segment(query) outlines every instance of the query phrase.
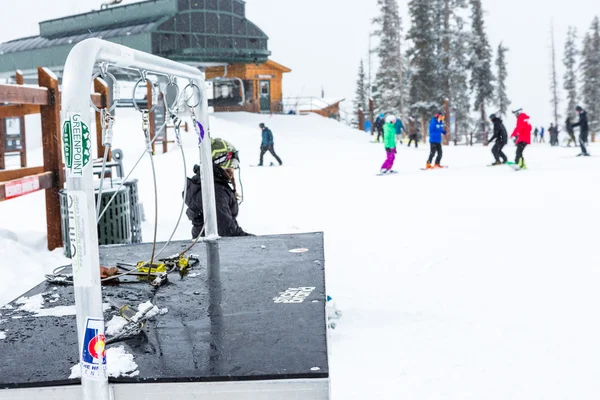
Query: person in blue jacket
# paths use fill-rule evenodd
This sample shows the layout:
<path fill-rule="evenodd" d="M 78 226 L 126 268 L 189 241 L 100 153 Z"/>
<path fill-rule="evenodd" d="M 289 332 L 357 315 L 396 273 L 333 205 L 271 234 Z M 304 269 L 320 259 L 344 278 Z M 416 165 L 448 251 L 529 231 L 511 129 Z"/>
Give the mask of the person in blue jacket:
<path fill-rule="evenodd" d="M 406 130 L 401 119 L 399 117 L 395 119 L 397 120 L 394 124 L 396 135 L 395 140 L 396 138 L 396 143 L 400 145 L 402 144 L 402 131 L 406 131 Z"/>
<path fill-rule="evenodd" d="M 446 131 L 444 128 L 444 117 L 443 113 L 439 112 L 431 119 L 429 126 L 430 155 L 426 165 L 426 169 L 443 168 L 440 164 L 443 155 L 442 148 L 442 135 L 446 135 Z M 437 156 L 435 161 L 435 165 L 432 166 L 432 162 L 437 152 Z"/>
<path fill-rule="evenodd" d="M 266 152 L 269 151 L 274 158 L 278 161 L 279 165 L 282 165 L 282 161 L 279 157 L 275 152 L 274 147 L 274 142 L 273 135 L 270 129 L 266 127 L 264 123 L 260 123 L 259 126 L 262 131 L 262 140 L 260 150 L 261 150 L 260 155 L 260 161 L 258 166 L 263 166 L 263 159 Z"/>

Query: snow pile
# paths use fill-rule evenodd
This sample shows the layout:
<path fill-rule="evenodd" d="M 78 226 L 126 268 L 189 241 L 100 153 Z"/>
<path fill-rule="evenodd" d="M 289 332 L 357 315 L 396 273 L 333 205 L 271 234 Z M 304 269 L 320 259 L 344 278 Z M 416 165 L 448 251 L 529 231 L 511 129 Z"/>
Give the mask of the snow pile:
<path fill-rule="evenodd" d="M 6 333 L 4 331 L 0 331 L 0 340 L 6 339 Z"/>
<path fill-rule="evenodd" d="M 44 308 L 45 300 L 43 296 L 48 294 L 50 298 L 49 303 L 55 303 L 60 296 L 55 293 L 51 294 L 47 293 L 41 293 L 30 297 L 23 296 L 15 301 L 16 303 L 21 305 L 17 310 L 31 313 L 37 317 L 58 317 L 72 315 L 76 315 L 76 309 L 75 305 L 69 306 L 60 306 L 48 308 Z M 103 310 L 107 310 L 110 309 L 110 304 L 104 302 L 103 306 Z M 22 318 L 19 316 L 13 316 L 13 318 Z M 4 307 L 10 306 L 8 305 Z"/>
<path fill-rule="evenodd" d="M 137 371 L 138 366 L 134 361 L 134 356 L 126 352 L 123 346 L 113 347 L 107 349 L 106 352 L 107 368 L 108 376 L 116 378 L 121 376 L 132 377 L 139 375 L 139 371 Z M 71 367 L 71 373 L 68 379 L 74 379 L 81 378 L 81 370 L 80 363 Z"/>
<path fill-rule="evenodd" d="M 114 336 L 120 333 L 127 324 L 128 322 L 126 319 L 120 316 L 113 316 L 112 320 L 107 321 L 106 324 L 105 332 L 107 336 Z"/>
<path fill-rule="evenodd" d="M 168 312 L 168 308 L 159 309 L 159 307 L 155 305 L 150 301 L 142 303 L 138 306 L 138 312 L 131 318 L 134 323 L 140 320 L 140 318 L 144 318 L 149 319 L 154 317 L 157 315 L 163 315 Z"/>

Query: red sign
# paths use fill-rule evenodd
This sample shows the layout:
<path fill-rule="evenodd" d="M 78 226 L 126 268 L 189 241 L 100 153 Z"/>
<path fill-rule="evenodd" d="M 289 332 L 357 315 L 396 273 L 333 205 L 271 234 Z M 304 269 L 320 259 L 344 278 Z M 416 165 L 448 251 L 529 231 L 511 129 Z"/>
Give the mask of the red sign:
<path fill-rule="evenodd" d="M 22 196 L 26 194 L 32 193 L 40 190 L 39 177 L 31 177 L 29 178 L 25 178 L 8 182 L 5 185 L 5 196 L 6 200 Z"/>

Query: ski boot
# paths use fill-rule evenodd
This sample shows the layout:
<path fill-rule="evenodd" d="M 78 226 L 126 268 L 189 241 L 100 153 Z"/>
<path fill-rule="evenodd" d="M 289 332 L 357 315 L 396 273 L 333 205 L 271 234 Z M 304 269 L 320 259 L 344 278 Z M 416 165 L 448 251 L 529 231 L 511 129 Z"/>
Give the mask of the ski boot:
<path fill-rule="evenodd" d="M 447 167 L 445 166 L 443 166 L 439 164 L 435 164 L 433 168 L 436 169 L 442 169 Z"/>
<path fill-rule="evenodd" d="M 426 164 L 426 168 L 425 169 L 427 170 L 435 168 L 430 164 L 428 164 L 430 163 Z"/>

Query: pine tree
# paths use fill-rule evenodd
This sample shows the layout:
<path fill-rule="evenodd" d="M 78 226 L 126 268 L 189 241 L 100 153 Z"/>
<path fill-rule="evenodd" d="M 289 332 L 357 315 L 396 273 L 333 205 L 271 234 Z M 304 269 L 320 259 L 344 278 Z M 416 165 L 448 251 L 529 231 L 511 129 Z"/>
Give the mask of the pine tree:
<path fill-rule="evenodd" d="M 356 83 L 356 96 L 354 102 L 354 111 L 355 121 L 359 122 L 359 109 L 366 113 L 367 107 L 367 103 L 366 80 L 366 74 L 364 68 L 364 63 L 362 59 L 361 60 L 359 68 L 358 77 Z"/>
<path fill-rule="evenodd" d="M 485 30 L 481 0 L 470 0 L 472 11 L 472 31 L 473 35 L 471 45 L 471 57 L 470 62 L 471 76 L 470 85 L 475 95 L 474 109 L 480 111 L 481 115 L 480 126 L 485 145 L 487 145 L 488 131 L 488 126 L 486 112 L 486 104 L 493 102 L 494 89 L 493 84 L 494 80 L 494 76 L 491 69 L 492 57 L 492 53 Z"/>
<path fill-rule="evenodd" d="M 379 27 L 374 33 L 379 36 L 380 41 L 377 50 L 380 63 L 375 79 L 375 92 L 373 96 L 377 110 L 381 112 L 392 111 L 398 112 L 401 108 L 401 97 L 402 87 L 400 79 L 401 73 L 401 65 L 400 50 L 402 30 L 401 20 L 398 7 L 397 0 L 378 0 L 378 4 L 380 11 L 380 15 L 372 21 Z"/>
<path fill-rule="evenodd" d="M 584 48 L 582 54 L 582 62 L 581 66 L 583 78 L 582 93 L 584 101 L 585 107 L 588 113 L 588 119 L 590 123 L 590 127 L 593 132 L 597 132 L 600 128 L 600 21 L 597 16 L 593 22 L 590 32 L 586 34 L 584 41 Z"/>
<path fill-rule="evenodd" d="M 408 4 L 411 21 L 411 28 L 408 33 L 407 38 L 412 41 L 412 46 L 409 50 L 410 64 L 413 70 L 410 80 L 411 113 L 421 115 L 423 133 L 425 131 L 425 122 L 428 114 L 436 111 L 440 106 L 440 95 L 438 76 L 438 64 L 436 28 L 438 29 L 439 21 L 435 21 L 435 6 L 436 0 L 410 0 Z"/>
<path fill-rule="evenodd" d="M 566 40 L 563 61 L 566 71 L 563 78 L 564 80 L 563 87 L 567 94 L 567 103 L 566 115 L 573 119 L 575 116 L 575 109 L 577 105 L 577 79 L 576 70 L 578 51 L 576 42 L 577 38 L 577 30 L 573 27 L 569 27 Z"/>
<path fill-rule="evenodd" d="M 450 66 L 451 72 L 450 76 L 451 108 L 454 115 L 454 141 L 457 145 L 459 134 L 466 136 L 472 123 L 472 119 L 470 114 L 471 108 L 471 101 L 469 87 L 468 83 L 469 81 L 468 59 L 469 45 L 471 34 L 464 29 L 464 21 L 461 15 L 458 13 L 453 15 L 452 25 L 454 34 L 451 43 L 450 51 L 451 59 Z"/>
<path fill-rule="evenodd" d="M 505 116 L 511 103 L 507 96 L 506 87 L 507 72 L 506 59 L 506 52 L 509 50 L 500 43 L 497 50 L 496 66 L 497 68 L 497 84 L 495 98 L 495 105 L 498 107 L 500 116 Z"/>
<path fill-rule="evenodd" d="M 553 107 L 554 122 L 555 126 L 559 126 L 558 125 L 559 116 L 558 111 L 560 100 L 558 92 L 559 92 L 559 86 L 557 73 L 556 66 L 556 52 L 554 36 L 554 29 L 552 23 L 551 28 L 551 77 L 551 90 L 552 98 L 551 102 Z"/>

